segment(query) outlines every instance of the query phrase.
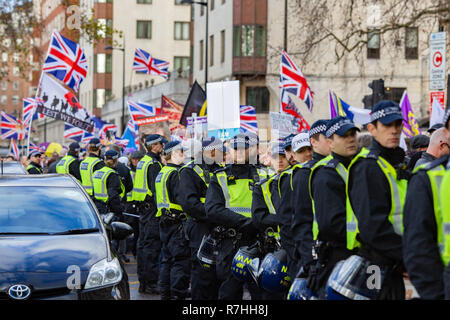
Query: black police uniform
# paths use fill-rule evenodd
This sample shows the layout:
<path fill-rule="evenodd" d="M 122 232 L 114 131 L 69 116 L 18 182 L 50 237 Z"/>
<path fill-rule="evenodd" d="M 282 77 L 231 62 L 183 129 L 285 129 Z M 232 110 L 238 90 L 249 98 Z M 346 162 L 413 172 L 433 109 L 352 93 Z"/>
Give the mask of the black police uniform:
<path fill-rule="evenodd" d="M 347 243 L 346 234 L 346 187 L 345 182 L 335 169 L 340 162 L 347 169 L 352 159 L 344 157 L 332 152 L 333 159 L 325 166 L 319 166 L 313 173 L 311 177 L 311 194 L 314 200 L 315 214 L 319 232 L 316 239 L 321 242 L 318 252 L 318 264 L 314 264 L 314 269 L 310 269 L 309 275 L 314 278 L 314 285 L 307 284 L 312 291 L 323 295 L 326 283 L 330 274 L 337 262 L 344 260 L 354 253 L 346 248 Z M 318 274 L 313 276 L 314 271 Z"/>
<path fill-rule="evenodd" d="M 218 279 L 220 283 L 218 300 L 238 300 L 242 299 L 243 293 L 243 283 L 233 276 L 231 269 L 233 259 L 239 247 L 253 245 L 256 240 L 257 230 L 253 225 L 251 219 L 226 208 L 224 195 L 215 174 L 211 180 L 206 196 L 205 208 L 208 219 L 211 223 L 222 226 L 228 229 L 234 229 L 237 233 L 239 237 L 227 237 L 221 240 L 219 253 L 217 258 L 216 269 Z M 226 170 L 228 177 L 234 177 L 235 180 L 242 179 L 252 179 L 255 183 L 260 182 L 254 177 L 258 177 L 256 166 L 245 164 L 234 164 L 218 170 L 215 173 Z M 254 283 L 249 283 L 248 288 L 253 300 L 260 299 L 260 291 Z"/>
<path fill-rule="evenodd" d="M 104 161 L 103 160 L 100 156 L 93 153 L 89 153 L 88 156 L 91 157 L 95 157 L 100 159 L 101 161 L 96 164 L 95 165 L 93 168 L 93 172 L 98 171 L 96 170 L 102 169 L 105 165 Z M 80 178 L 81 180 L 81 177 Z"/>
<path fill-rule="evenodd" d="M 122 192 L 120 178 L 116 171 L 111 173 L 108 177 L 106 181 L 106 185 L 107 189 L 108 199 L 106 203 L 95 199 L 94 201 L 100 214 L 105 214 L 109 212 L 113 212 L 116 218 L 120 220 L 122 218 L 123 208 L 121 200 L 121 194 Z"/>
<path fill-rule="evenodd" d="M 27 169 L 27 170 L 29 174 L 41 174 L 43 173 L 42 168 L 40 164 L 37 164 L 33 162 L 30 162 L 29 166 L 32 166 Z"/>
<path fill-rule="evenodd" d="M 69 151 L 67 155 L 72 156 L 76 159 L 69 165 L 69 174 L 70 174 L 75 177 L 78 181 L 81 181 L 80 166 L 81 161 L 78 157 L 77 153 L 73 151 Z M 49 169 L 49 174 L 50 172 L 50 167 Z M 55 165 L 55 169 L 56 171 L 56 167 Z"/>
<path fill-rule="evenodd" d="M 265 179 L 257 184 L 256 185 L 253 191 L 252 206 L 252 219 L 254 226 L 258 229 L 259 233 L 258 235 L 262 246 L 263 255 L 276 250 L 277 246 L 273 238 L 267 237 L 266 231 L 269 227 L 275 232 L 277 232 L 279 225 L 282 229 L 283 219 L 279 214 L 278 207 L 279 209 L 281 198 L 278 189 L 278 185 L 279 173 L 273 179 L 269 187 L 271 195 L 271 201 L 275 210 L 276 214 L 270 213 L 264 198 L 263 192 L 261 187 L 269 180 Z M 265 290 L 261 290 L 260 295 L 260 299 L 265 300 L 283 300 L 286 294 L 284 293 L 272 293 Z M 284 236 L 280 229 L 280 238 Z M 286 250 L 286 247 L 281 246 Z"/>
<path fill-rule="evenodd" d="M 191 296 L 192 300 L 218 300 L 218 282 L 215 269 L 212 270 L 202 267 L 197 257 L 197 253 L 203 237 L 210 232 L 213 226 L 208 221 L 205 210 L 205 205 L 200 201 L 200 197 L 205 199 L 208 187 L 206 183 L 210 183 L 210 174 L 221 168 L 216 164 L 209 165 L 207 164 L 197 164 L 204 172 L 205 182 L 194 170 L 195 162 L 188 165 L 179 170 L 180 179 L 179 186 L 180 192 L 180 196 L 178 200 L 183 209 L 191 217 L 186 221 L 185 228 L 186 235 L 189 240 L 189 246 L 191 250 Z"/>
<path fill-rule="evenodd" d="M 294 247 L 293 254 L 293 258 L 295 262 L 294 266 L 298 269 L 302 267 L 307 271 L 312 261 L 313 231 L 313 224 L 314 216 L 312 206 L 312 202 L 309 191 L 309 180 L 311 172 L 311 169 L 314 165 L 326 157 L 314 151 L 312 160 L 309 161 L 300 168 L 294 168 L 292 175 L 292 197 L 290 203 L 294 213 L 292 216 L 291 225 L 291 233 L 293 237 Z"/>
<path fill-rule="evenodd" d="M 190 271 L 190 251 L 187 240 L 184 233 L 184 222 L 179 215 L 183 213 L 172 209 L 171 213 L 175 217 L 170 217 L 166 215 L 165 208 L 160 218 L 160 237 L 162 245 L 159 281 L 159 285 L 161 292 L 161 299 L 165 300 L 172 299 L 177 300 L 186 298 L 188 294 Z M 178 187 L 179 181 L 178 171 L 174 171 L 168 176 L 167 187 L 168 199 L 173 203 L 179 204 L 180 192 L 184 192 Z M 167 167 L 173 167 L 178 170 L 182 167 L 169 163 Z"/>
<path fill-rule="evenodd" d="M 150 167 L 148 171 L 147 178 L 153 197 L 147 197 L 140 205 L 137 209 L 140 216 L 140 222 L 139 226 L 140 230 L 137 246 L 137 268 L 138 278 L 141 285 L 141 292 L 148 288 L 150 293 L 156 293 L 159 274 L 159 265 L 161 248 L 161 244 L 159 228 L 159 220 L 155 216 L 157 211 L 155 199 L 155 180 L 162 167 L 160 156 L 150 151 L 146 154 L 152 158 L 154 162 Z"/>
<path fill-rule="evenodd" d="M 444 266 L 439 252 L 437 236 L 437 228 L 433 202 L 433 195 L 430 182 L 427 171 L 440 165 L 446 165 L 450 158 L 448 155 L 428 164 L 424 170 L 420 170 L 412 176 L 408 184 L 407 194 L 405 200 L 403 222 L 404 226 L 403 241 L 403 253 L 404 263 L 410 280 L 419 294 L 420 298 L 430 300 L 439 300 L 444 299 L 444 287 L 443 276 Z"/>
<path fill-rule="evenodd" d="M 388 149 L 380 145 L 374 138 L 370 148 L 370 152 L 366 159 L 362 159 L 353 164 L 348 182 L 349 199 L 358 222 L 359 233 L 357 239 L 362 244 L 358 254 L 366 258 L 377 265 L 388 266 L 395 269 L 390 276 L 385 279 L 378 299 L 398 299 L 403 300 L 405 296 L 405 289 L 402 274 L 403 270 L 402 237 L 394 232 L 393 226 L 388 220 L 388 214 L 391 210 L 391 195 L 388 181 L 377 163 L 377 155 L 381 156 L 395 168 L 404 163 L 405 153 L 401 148 Z M 398 170 L 399 175 L 403 173 Z"/>

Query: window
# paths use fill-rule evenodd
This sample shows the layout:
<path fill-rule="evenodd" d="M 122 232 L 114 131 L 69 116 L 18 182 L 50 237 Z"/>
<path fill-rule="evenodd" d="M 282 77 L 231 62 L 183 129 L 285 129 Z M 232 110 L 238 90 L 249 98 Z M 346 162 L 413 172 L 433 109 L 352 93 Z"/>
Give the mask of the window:
<path fill-rule="evenodd" d="M 406 28 L 405 31 L 405 58 L 408 59 L 418 59 L 418 28 Z"/>
<path fill-rule="evenodd" d="M 137 0 L 137 3 L 140 4 L 152 4 L 152 0 Z"/>
<path fill-rule="evenodd" d="M 221 53 L 220 60 L 222 64 L 225 60 L 225 30 L 222 30 L 221 33 Z"/>
<path fill-rule="evenodd" d="M 210 37 L 209 56 L 209 65 L 212 66 L 213 66 L 214 62 L 214 35 L 211 35 Z"/>
<path fill-rule="evenodd" d="M 103 38 L 107 37 L 106 36 L 106 32 L 107 28 L 108 28 L 112 29 L 113 23 L 112 19 L 108 19 L 100 18 L 98 20 L 98 24 L 100 28 L 98 32 L 98 35 Z"/>
<path fill-rule="evenodd" d="M 94 55 L 94 72 L 99 73 L 111 73 L 112 71 L 112 55 L 106 54 L 98 54 Z"/>
<path fill-rule="evenodd" d="M 240 26 L 235 26 L 233 30 L 233 55 L 237 57 L 238 56 L 251 56 L 266 57 L 266 30 L 264 26 L 246 25 Z"/>
<path fill-rule="evenodd" d="M 19 76 L 19 68 L 18 67 L 14 67 L 13 70 L 14 77 L 15 76 Z"/>
<path fill-rule="evenodd" d="M 205 12 L 205 6 L 201 5 L 200 8 L 201 6 L 200 15 L 203 16 Z"/>
<path fill-rule="evenodd" d="M 199 59 L 200 57 L 199 64 L 199 69 L 202 70 L 203 70 L 203 55 L 204 47 L 203 40 L 200 41 L 199 49 L 200 53 L 199 51 Z"/>
<path fill-rule="evenodd" d="M 379 59 L 380 57 L 380 35 L 378 30 L 374 30 L 368 33 L 367 52 L 367 58 L 370 59 Z"/>
<path fill-rule="evenodd" d="M 2 54 L 2 62 L 7 62 L 8 60 L 8 54 L 4 52 Z"/>
<path fill-rule="evenodd" d="M 94 90 L 93 101 L 93 107 L 96 108 L 102 108 L 103 106 L 111 96 L 112 92 L 111 90 L 103 89 L 96 89 Z"/>
<path fill-rule="evenodd" d="M 215 1 L 213 0 L 209 0 L 210 11 L 214 10 L 215 6 Z"/>
<path fill-rule="evenodd" d="M 19 82 L 18 81 L 14 81 L 13 84 L 13 89 L 14 91 L 18 91 L 19 89 Z"/>
<path fill-rule="evenodd" d="M 12 104 L 17 105 L 19 102 L 19 96 L 15 95 L 13 96 L 12 97 Z"/>
<path fill-rule="evenodd" d="M 189 69 L 189 57 L 174 57 L 174 70 L 179 71 L 179 70 L 183 71 Z"/>
<path fill-rule="evenodd" d="M 151 39 L 152 24 L 151 21 L 137 21 L 137 38 L 140 39 Z"/>
<path fill-rule="evenodd" d="M 175 22 L 174 31 L 174 39 L 177 40 L 189 40 L 189 29 L 190 23 L 188 22 Z"/>
<path fill-rule="evenodd" d="M 1 89 L 4 91 L 8 90 L 7 89 L 7 81 L 5 80 L 4 79 L 1 83 Z"/>
<path fill-rule="evenodd" d="M 19 62 L 19 60 L 20 58 L 18 53 L 14 53 L 13 56 L 13 62 Z"/>
<path fill-rule="evenodd" d="M 246 90 L 246 104 L 255 107 L 256 112 L 259 113 L 269 112 L 269 105 L 270 95 L 268 90 L 267 87 L 247 87 Z"/>
<path fill-rule="evenodd" d="M 1 104 L 4 105 L 6 104 L 7 100 L 7 96 L 6 95 L 2 95 L 1 98 Z"/>
<path fill-rule="evenodd" d="M 179 5 L 183 3 L 180 2 L 183 0 L 175 0 L 175 5 Z"/>

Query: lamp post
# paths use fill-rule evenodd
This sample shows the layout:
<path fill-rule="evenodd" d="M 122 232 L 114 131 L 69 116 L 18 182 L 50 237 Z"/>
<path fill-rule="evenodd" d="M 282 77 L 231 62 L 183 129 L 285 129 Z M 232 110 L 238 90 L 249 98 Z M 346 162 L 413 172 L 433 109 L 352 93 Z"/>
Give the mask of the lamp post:
<path fill-rule="evenodd" d="M 122 84 L 122 109 L 121 124 L 122 136 L 124 132 L 126 125 L 124 119 L 125 121 L 125 40 L 124 43 L 123 48 L 119 48 L 110 46 L 106 46 L 103 50 L 119 50 L 123 52 L 123 65 Z"/>
<path fill-rule="evenodd" d="M 199 1 L 187 0 L 181 0 L 182 5 L 183 4 L 198 4 L 206 7 L 206 25 L 205 44 L 205 87 L 208 80 L 208 44 L 209 38 L 208 40 L 209 35 L 208 28 L 208 1 L 206 0 L 203 2 Z"/>

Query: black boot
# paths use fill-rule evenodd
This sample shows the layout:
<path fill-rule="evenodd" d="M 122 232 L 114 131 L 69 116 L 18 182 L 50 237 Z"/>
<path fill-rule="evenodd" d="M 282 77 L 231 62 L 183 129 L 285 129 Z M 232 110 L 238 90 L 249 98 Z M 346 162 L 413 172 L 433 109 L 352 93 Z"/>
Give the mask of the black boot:
<path fill-rule="evenodd" d="M 139 286 L 138 292 L 141 293 L 145 293 L 147 289 L 146 284 L 145 282 L 141 282 Z"/>

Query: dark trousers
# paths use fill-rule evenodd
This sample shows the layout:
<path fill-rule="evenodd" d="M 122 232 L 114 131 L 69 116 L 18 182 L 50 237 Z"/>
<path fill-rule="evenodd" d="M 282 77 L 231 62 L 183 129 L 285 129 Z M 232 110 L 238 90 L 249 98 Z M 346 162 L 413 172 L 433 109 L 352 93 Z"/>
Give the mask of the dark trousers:
<path fill-rule="evenodd" d="M 191 300 L 218 300 L 219 281 L 218 281 L 215 268 L 213 265 L 210 270 L 202 266 L 197 256 L 198 248 L 191 248 Z"/>
<path fill-rule="evenodd" d="M 161 248 L 161 244 L 158 218 L 152 216 L 145 220 L 140 219 L 139 229 L 140 227 L 139 237 L 137 245 L 137 271 L 139 282 L 147 285 L 156 286 L 158 281 L 159 269 L 159 259 Z"/>
<path fill-rule="evenodd" d="M 159 284 L 162 299 L 182 299 L 186 298 L 189 286 L 190 270 L 190 252 L 187 241 L 184 235 L 182 223 L 175 223 L 167 221 L 161 216 L 160 227 L 160 236 L 162 244 L 162 253 L 159 280 Z"/>
<path fill-rule="evenodd" d="M 239 247 L 249 244 L 247 243 L 243 243 L 238 245 L 234 245 L 232 239 L 225 239 L 221 241 L 221 246 L 217 260 L 217 264 L 216 269 L 217 277 L 220 283 L 218 300 L 242 300 L 243 296 L 243 292 L 244 282 L 240 281 L 233 275 L 231 270 L 233 258 L 237 252 Z M 252 300 L 261 300 L 261 290 L 253 281 L 247 283 L 247 287 L 250 293 Z"/>

